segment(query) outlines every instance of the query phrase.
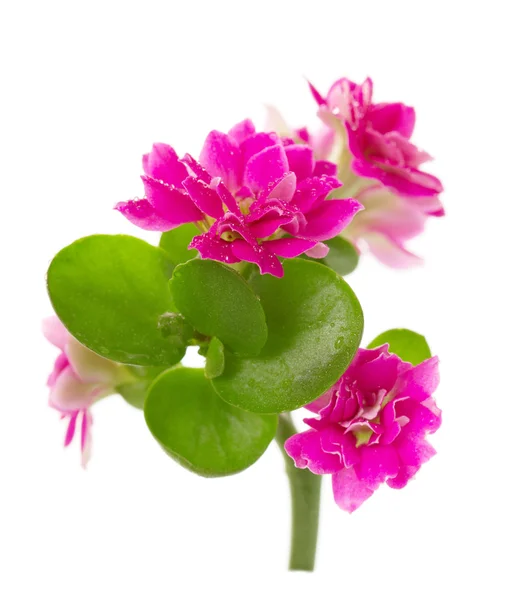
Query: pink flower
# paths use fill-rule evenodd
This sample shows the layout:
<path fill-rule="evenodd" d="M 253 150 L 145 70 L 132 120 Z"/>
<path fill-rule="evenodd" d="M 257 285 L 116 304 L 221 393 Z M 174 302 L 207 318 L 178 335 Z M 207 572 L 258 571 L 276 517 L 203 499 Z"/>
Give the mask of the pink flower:
<path fill-rule="evenodd" d="M 389 352 L 387 344 L 375 349 L 360 349 L 349 367 L 337 383 L 320 398 L 307 407 L 320 417 L 304 419 L 311 429 L 288 438 L 285 448 L 298 468 L 307 468 L 317 474 L 332 474 L 333 491 L 336 502 L 342 509 L 353 512 L 385 482 L 392 488 L 403 488 L 424 463 L 434 455 L 435 451 L 425 439 L 426 434 L 435 432 L 441 424 L 440 412 L 431 396 L 439 382 L 437 357 L 431 358 L 416 366 L 404 362 L 397 356 Z"/>
<path fill-rule="evenodd" d="M 421 233 L 424 229 L 427 216 L 410 198 L 399 196 L 389 189 L 380 184 L 375 184 L 354 195 L 365 209 L 360 211 L 344 231 L 343 236 L 347 238 L 359 248 L 363 245 L 383 263 L 393 268 L 405 268 L 421 264 L 421 259 L 406 248 L 405 243 Z"/>
<path fill-rule="evenodd" d="M 71 336 L 56 315 L 43 320 L 43 332 L 48 341 L 61 350 L 47 383 L 50 388 L 49 405 L 60 412 L 63 419 L 69 419 L 64 445 L 69 446 L 75 435 L 77 422 L 80 421 L 80 443 L 83 468 L 90 458 L 92 417 L 90 409 L 94 402 L 113 393 L 124 367 L 97 355 L 83 346 Z"/>
<path fill-rule="evenodd" d="M 410 140 L 415 126 L 415 112 L 413 108 L 401 103 L 385 103 L 373 104 L 372 99 L 372 81 L 368 78 L 360 86 L 345 78 L 341 78 L 333 84 L 324 99 L 311 84 L 311 90 L 315 99 L 320 106 L 320 113 L 329 123 L 329 115 L 341 121 L 345 126 L 348 138 L 348 144 L 352 157 L 351 167 L 353 172 L 362 177 L 376 179 L 403 196 L 409 196 L 415 198 L 433 198 L 432 203 L 425 203 L 429 210 L 429 214 L 442 215 L 442 208 L 436 196 L 444 190 L 440 180 L 420 169 L 421 165 L 432 158 L 426 152 L 419 150 Z"/>
<path fill-rule="evenodd" d="M 245 261 L 257 264 L 262 272 L 282 277 L 283 269 L 278 257 L 293 258 L 305 252 L 310 256 L 323 257 L 329 251 L 322 241 L 332 238 L 343 230 L 362 206 L 351 198 L 326 200 L 328 193 L 343 184 L 335 177 L 336 168 L 334 164 L 314 158 L 312 149 L 304 144 L 296 144 L 273 133 L 257 133 L 251 121 L 246 120 L 233 127 L 227 135 L 214 130 L 208 135 L 198 161 L 188 154 L 180 161 L 174 150 L 168 146 L 156 144 L 150 154 L 144 157 L 146 199 L 121 203 L 116 207 L 130 220 L 143 228 L 165 231 L 189 221 L 197 222 L 203 233 L 193 239 L 189 247 L 197 249 L 202 257 L 229 263 Z"/>

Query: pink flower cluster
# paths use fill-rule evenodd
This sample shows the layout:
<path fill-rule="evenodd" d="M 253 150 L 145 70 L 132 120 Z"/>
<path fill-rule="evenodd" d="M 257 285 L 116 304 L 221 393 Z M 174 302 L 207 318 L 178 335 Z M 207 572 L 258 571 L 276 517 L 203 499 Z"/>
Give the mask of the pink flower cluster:
<path fill-rule="evenodd" d="M 353 512 L 385 482 L 392 488 L 403 488 L 424 463 L 434 455 L 435 451 L 425 439 L 426 434 L 435 432 L 441 424 L 441 413 L 431 396 L 439 382 L 437 357 L 431 358 L 416 366 L 404 362 L 397 356 L 389 352 L 387 344 L 374 349 L 360 349 L 342 377 L 328 392 L 307 407 L 319 417 L 304 419 L 311 429 L 288 438 L 285 448 L 298 468 L 307 468 L 317 474 L 332 474 L 333 491 L 336 502 L 342 509 Z"/>
<path fill-rule="evenodd" d="M 82 460 L 82 466 L 86 466 L 90 457 L 92 417 L 90 409 L 94 402 L 113 393 L 121 372 L 124 367 L 97 355 L 83 346 L 71 336 L 57 317 L 53 316 L 43 320 L 43 332 L 48 341 L 61 350 L 47 383 L 50 388 L 49 405 L 61 413 L 61 419 L 68 419 L 64 445 L 69 446 L 74 438 L 78 421 L 80 420 L 80 444 Z"/>
<path fill-rule="evenodd" d="M 290 131 L 275 109 L 271 111 L 270 126 L 313 147 L 316 158 L 332 160 L 337 163 L 339 177 L 343 184 L 339 192 L 351 196 L 360 202 L 365 209 L 358 213 L 342 234 L 359 246 L 363 244 L 384 263 L 393 267 L 406 267 L 419 262 L 418 258 L 406 249 L 405 244 L 423 231 L 427 217 L 445 214 L 438 195 L 444 190 L 440 180 L 422 170 L 421 166 L 431 158 L 427 153 L 418 149 L 411 141 L 415 123 L 415 112 L 413 108 L 402 103 L 372 103 L 373 85 L 369 78 L 360 85 L 342 77 L 334 83 L 324 98 L 312 84 L 310 89 L 319 107 L 318 114 L 324 126 L 312 135 L 306 128 Z"/>
<path fill-rule="evenodd" d="M 145 199 L 119 203 L 116 208 L 136 225 L 149 230 L 167 231 L 183 223 L 196 222 L 203 234 L 194 238 L 190 247 L 197 249 L 202 257 L 229 263 L 245 261 L 257 264 L 261 272 L 283 277 L 283 269 L 278 257 L 292 258 L 304 253 L 317 258 L 325 256 L 329 249 L 322 241 L 330 239 L 344 230 L 362 206 L 352 198 L 327 200 L 327 195 L 343 184 L 336 177 L 336 164 L 321 160 L 316 160 L 310 147 L 278 136 L 274 133 L 257 133 L 251 121 L 245 120 L 231 129 L 228 134 L 212 131 L 207 137 L 198 161 L 188 154 L 181 160 L 171 147 L 164 144 L 155 144 L 151 152 L 143 157 Z"/>

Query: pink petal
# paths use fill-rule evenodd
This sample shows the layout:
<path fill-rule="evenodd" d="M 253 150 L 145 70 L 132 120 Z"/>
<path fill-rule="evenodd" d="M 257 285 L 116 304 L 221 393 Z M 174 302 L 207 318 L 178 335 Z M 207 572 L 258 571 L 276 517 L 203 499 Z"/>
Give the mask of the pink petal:
<path fill-rule="evenodd" d="M 401 465 L 398 474 L 395 478 L 388 479 L 386 483 L 390 488 L 397 489 L 401 489 L 406 486 L 409 480 L 416 474 L 420 467 L 416 467 L 405 465 Z"/>
<path fill-rule="evenodd" d="M 226 186 L 233 191 L 237 190 L 240 185 L 241 172 L 242 168 L 241 155 L 238 145 L 227 135 L 218 131 L 212 131 L 208 134 L 201 152 L 199 161 L 212 177 L 220 177 Z"/>
<path fill-rule="evenodd" d="M 235 125 L 229 130 L 228 135 L 235 142 L 239 145 L 243 142 L 248 138 L 255 134 L 255 127 L 251 120 L 247 119 Z"/>
<path fill-rule="evenodd" d="M 222 201 L 217 192 L 204 182 L 192 176 L 184 180 L 183 185 L 197 208 L 203 213 L 215 218 L 219 218 L 224 215 Z"/>
<path fill-rule="evenodd" d="M 357 237 L 364 237 L 365 232 L 381 234 L 397 242 L 401 247 L 401 243 L 418 235 L 423 231 L 427 217 L 423 205 L 426 199 L 433 207 L 432 199 L 427 198 L 418 203 L 418 199 L 402 197 L 383 186 L 379 185 L 371 187 L 358 194 L 358 199 L 363 205 L 365 210 L 359 213 L 351 225 L 351 233 Z"/>
<path fill-rule="evenodd" d="M 262 245 L 257 245 L 251 244 L 246 241 L 241 239 L 237 239 L 231 243 L 233 254 L 240 260 L 250 262 L 258 265 L 261 274 L 270 274 L 276 277 L 283 277 L 284 273 L 282 265 L 276 256 Z"/>
<path fill-rule="evenodd" d="M 353 171 L 360 176 L 364 177 L 377 179 L 387 186 L 406 196 L 418 197 L 431 196 L 437 195 L 443 191 L 443 187 L 439 179 L 427 173 L 422 172 L 416 169 L 406 168 L 390 168 L 386 170 L 378 166 L 359 159 L 354 159 L 351 166 Z"/>
<path fill-rule="evenodd" d="M 109 392 L 109 388 L 95 384 L 82 382 L 75 374 L 71 366 L 68 366 L 59 374 L 50 390 L 49 401 L 50 406 L 63 412 L 70 412 L 84 409 L 88 407 L 97 399 L 105 395 Z"/>
<path fill-rule="evenodd" d="M 117 384 L 122 369 L 121 365 L 98 355 L 81 344 L 75 339 L 71 337 L 67 344 L 65 351 L 71 367 L 78 378 L 85 384 L 89 383 L 111 387 Z"/>
<path fill-rule="evenodd" d="M 275 145 L 265 149 L 251 157 L 247 163 L 245 169 L 244 182 L 251 188 L 255 194 L 265 191 L 273 184 L 279 181 L 289 171 L 287 158 L 283 147 L 279 145 Z"/>
<path fill-rule="evenodd" d="M 230 192 L 226 187 L 223 182 L 220 181 L 216 186 L 216 190 L 221 200 L 225 205 L 229 211 L 238 216 L 240 216 L 241 212 L 237 202 Z M 214 179 L 212 183 L 214 185 Z"/>
<path fill-rule="evenodd" d="M 423 438 L 417 437 L 415 438 L 406 438 L 399 443 L 395 444 L 395 448 L 402 463 L 409 466 L 419 467 L 426 462 L 436 454 L 436 452 L 432 446 Z"/>
<path fill-rule="evenodd" d="M 62 352 L 55 361 L 53 371 L 49 376 L 46 384 L 50 387 L 54 386 L 55 382 L 62 371 L 69 365 L 69 361 L 65 353 Z"/>
<path fill-rule="evenodd" d="M 359 452 L 356 446 L 354 436 L 345 434 L 340 426 L 329 426 L 319 432 L 321 445 L 322 449 L 326 452 L 331 454 L 335 454 L 342 460 L 344 468 L 348 468 L 359 462 Z"/>
<path fill-rule="evenodd" d="M 312 83 L 308 81 L 309 88 L 312 94 L 314 99 L 317 103 L 320 106 L 326 103 L 326 101 L 321 95 L 318 90 L 314 87 Z"/>
<path fill-rule="evenodd" d="M 201 180 L 207 184 L 211 184 L 212 179 L 213 179 L 209 173 L 188 153 L 183 156 L 182 161 L 194 174 L 197 178 Z"/>
<path fill-rule="evenodd" d="M 298 180 L 299 181 L 312 176 L 314 168 L 314 160 L 312 148 L 302 144 L 293 144 L 285 147 L 285 154 L 286 154 L 289 166 L 289 170 L 295 173 Z"/>
<path fill-rule="evenodd" d="M 296 188 L 296 174 L 292 172 L 287 173 L 273 185 L 269 187 L 266 194 L 261 194 L 259 198 L 263 200 L 268 199 L 277 199 L 286 202 L 290 202 L 293 198 Z"/>
<path fill-rule="evenodd" d="M 74 412 L 67 415 L 69 419 L 68 427 L 67 428 L 64 443 L 64 447 L 69 446 L 72 441 L 74 437 L 76 425 L 76 421 L 79 413 L 79 410 Z"/>
<path fill-rule="evenodd" d="M 159 215 L 145 198 L 140 200 L 131 200 L 127 202 L 120 202 L 114 207 L 133 224 L 145 230 L 152 231 L 168 231 L 172 229 L 176 226 L 173 222 Z"/>
<path fill-rule="evenodd" d="M 320 259 L 326 257 L 329 252 L 329 247 L 325 244 L 321 242 L 317 242 L 310 250 L 306 251 L 306 255 L 312 258 Z"/>
<path fill-rule="evenodd" d="M 415 113 L 414 108 L 401 103 L 381 103 L 373 106 L 368 115 L 369 122 L 375 130 L 383 134 L 392 131 L 396 131 L 402 136 L 408 139 L 412 135 L 415 123 Z"/>
<path fill-rule="evenodd" d="M 329 239 L 339 234 L 350 222 L 356 213 L 363 208 L 359 202 L 351 198 L 347 199 L 329 200 L 322 202 L 315 208 L 306 214 L 307 224 L 305 228 L 300 231 L 300 235 L 307 238 L 320 241 Z"/>
<path fill-rule="evenodd" d="M 360 449 L 360 462 L 354 467 L 358 478 L 370 488 L 376 490 L 380 484 L 390 478 L 396 477 L 398 473 L 400 465 L 399 458 L 397 452 L 393 446 L 362 446 Z"/>
<path fill-rule="evenodd" d="M 437 356 L 434 356 L 404 372 L 398 380 L 395 387 L 395 392 L 396 396 L 407 397 L 418 402 L 422 402 L 430 398 L 436 389 L 439 383 L 439 360 Z"/>
<path fill-rule="evenodd" d="M 296 190 L 293 200 L 294 204 L 305 214 L 311 210 L 316 204 L 320 204 L 332 190 L 342 186 L 342 182 L 334 177 L 323 176 L 319 177 L 311 177 L 299 183 Z"/>
<path fill-rule="evenodd" d="M 317 244 L 312 240 L 308 240 L 296 238 L 281 238 L 279 239 L 271 240 L 263 242 L 263 247 L 268 249 L 272 253 L 285 258 L 294 258 L 309 250 Z"/>
<path fill-rule="evenodd" d="M 189 246 L 190 249 L 196 249 L 204 259 L 211 259 L 230 264 L 240 262 L 240 259 L 233 253 L 231 243 L 224 240 L 210 231 L 204 234 L 194 237 Z"/>
<path fill-rule="evenodd" d="M 335 454 L 327 453 L 321 448 L 319 432 L 308 430 L 308 431 L 291 436 L 285 443 L 284 447 L 287 453 L 294 461 L 297 468 L 307 468 L 312 472 L 319 475 L 335 473 L 344 467 L 339 456 Z"/>
<path fill-rule="evenodd" d="M 317 160 L 315 166 L 313 176 L 318 177 L 323 175 L 335 177 L 337 172 L 337 168 L 336 164 L 325 160 Z"/>
<path fill-rule="evenodd" d="M 406 398 L 408 399 L 399 400 L 396 405 L 396 413 L 398 417 L 407 417 L 408 421 L 403 427 L 398 439 L 399 444 L 404 438 L 411 437 L 419 437 L 429 433 L 434 433 L 441 425 L 441 411 L 435 413 L 429 408 L 422 403 Z"/>
<path fill-rule="evenodd" d="M 67 330 L 56 315 L 53 315 L 42 320 L 42 330 L 43 334 L 48 341 L 55 346 L 64 351 L 67 342 L 71 337 Z"/>
<path fill-rule="evenodd" d="M 154 144 L 150 153 L 143 156 L 142 162 L 144 173 L 154 179 L 160 180 L 166 183 L 171 184 L 178 188 L 182 188 L 182 182 L 188 175 L 186 167 L 180 161 L 176 153 L 173 148 L 166 144 L 160 143 Z"/>
<path fill-rule="evenodd" d="M 274 133 L 259 132 L 246 139 L 241 145 L 241 151 L 244 163 L 247 163 L 250 158 L 267 148 L 276 145 L 281 145 L 280 137 Z"/>
<path fill-rule="evenodd" d="M 83 412 L 82 418 L 81 441 L 81 464 L 83 468 L 86 468 L 88 461 L 90 460 L 92 443 L 91 429 L 92 425 L 92 416 L 89 410 Z"/>
<path fill-rule="evenodd" d="M 196 222 L 202 219 L 202 213 L 195 205 L 188 194 L 184 191 L 180 191 L 172 186 L 142 175 L 147 199 L 157 214 L 177 226 L 185 223 Z"/>
<path fill-rule="evenodd" d="M 333 475 L 332 482 L 334 498 L 338 506 L 342 509 L 351 513 L 361 506 L 364 501 L 371 497 L 374 491 L 358 478 L 353 467 L 347 469 L 343 469 Z"/>
<path fill-rule="evenodd" d="M 379 233 L 366 233 L 363 238 L 367 244 L 370 251 L 379 261 L 388 266 L 394 268 L 410 268 L 420 266 L 424 260 L 410 252 L 399 242 Z"/>
<path fill-rule="evenodd" d="M 402 366 L 410 367 L 410 363 L 404 363 L 397 355 L 389 353 L 387 347 L 382 347 L 383 351 L 379 355 L 372 358 L 369 356 L 368 361 L 354 369 L 354 378 L 357 378 L 358 388 L 365 393 L 371 393 L 380 390 L 386 390 L 387 392 L 393 389 Z"/>

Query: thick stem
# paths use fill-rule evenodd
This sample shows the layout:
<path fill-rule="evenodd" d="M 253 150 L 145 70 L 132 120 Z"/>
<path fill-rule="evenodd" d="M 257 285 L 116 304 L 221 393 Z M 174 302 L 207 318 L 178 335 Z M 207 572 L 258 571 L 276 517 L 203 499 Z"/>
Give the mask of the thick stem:
<path fill-rule="evenodd" d="M 284 444 L 286 440 L 297 432 L 289 414 L 282 414 L 279 418 L 276 440 L 282 452 L 290 485 L 292 509 L 292 527 L 291 548 L 289 564 L 289 570 L 313 571 L 315 560 L 318 533 L 321 477 L 306 470 L 296 468 L 292 460 L 284 450 Z"/>

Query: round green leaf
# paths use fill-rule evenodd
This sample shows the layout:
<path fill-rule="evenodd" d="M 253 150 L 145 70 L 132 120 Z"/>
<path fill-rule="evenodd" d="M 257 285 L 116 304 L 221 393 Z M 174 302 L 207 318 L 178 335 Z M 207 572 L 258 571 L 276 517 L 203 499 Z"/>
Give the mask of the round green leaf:
<path fill-rule="evenodd" d="M 221 263 L 210 260 L 194 260 L 177 266 L 170 283 L 172 296 L 177 307 L 196 330 L 205 335 L 218 337 L 224 345 L 233 352 L 242 355 L 254 355 L 260 352 L 267 339 L 267 328 L 261 303 L 247 283 L 237 272 Z"/>
<path fill-rule="evenodd" d="M 218 338 L 212 338 L 206 354 L 205 375 L 208 379 L 212 379 L 221 375 L 224 369 L 224 346 Z"/>
<path fill-rule="evenodd" d="M 221 400 L 205 377 L 202 369 L 176 367 L 166 371 L 156 379 L 150 388 L 146 399 L 144 411 L 146 422 L 152 434 L 167 453 L 185 467 L 203 476 L 223 476 L 239 472 L 253 464 L 263 453 L 275 435 L 278 418 L 274 415 L 256 415 L 231 406 Z"/>
<path fill-rule="evenodd" d="M 324 242 L 330 249 L 328 254 L 319 261 L 335 271 L 340 275 L 344 276 L 349 274 L 355 270 L 359 261 L 359 254 L 354 245 L 344 238 L 338 236 Z"/>
<path fill-rule="evenodd" d="M 165 370 L 164 367 L 150 367 L 132 366 L 126 366 L 130 376 L 130 380 L 117 386 L 116 390 L 127 403 L 138 409 L 143 409 L 146 395 L 149 387 L 152 382 L 159 374 Z"/>
<path fill-rule="evenodd" d="M 260 298 L 266 315 L 269 334 L 267 343 L 257 357 L 240 358 L 226 352 L 224 373 L 212 380 L 212 384 L 223 399 L 232 404 L 253 412 L 274 413 L 292 410 L 316 399 L 338 380 L 349 364 L 359 345 L 363 327 L 363 315 L 359 302 L 348 284 L 332 270 L 321 264 L 302 259 L 284 261 L 285 276 L 280 279 L 268 275 L 251 278 L 252 287 Z"/>
<path fill-rule="evenodd" d="M 173 265 L 164 251 L 134 237 L 122 235 L 95 235 L 78 240 L 60 251 L 53 260 L 48 271 L 47 285 L 50 298 L 57 315 L 75 338 L 95 352 L 116 362 L 139 365 L 171 365 L 180 361 L 185 351 L 177 336 L 171 336 L 165 325 L 163 315 L 176 312 L 168 286 L 168 281 L 173 269 Z"/>
<path fill-rule="evenodd" d="M 194 223 L 187 223 L 167 232 L 164 232 L 161 236 L 159 246 L 167 252 L 174 265 L 178 265 L 194 258 L 199 254 L 195 249 L 188 250 L 188 246 L 193 238 L 201 233 Z"/>
<path fill-rule="evenodd" d="M 368 348 L 374 348 L 382 345 L 388 342 L 390 352 L 394 353 L 404 361 L 416 365 L 431 357 L 431 352 L 425 338 L 421 335 L 408 329 L 391 329 L 377 336 L 368 346 Z"/>

